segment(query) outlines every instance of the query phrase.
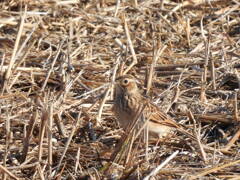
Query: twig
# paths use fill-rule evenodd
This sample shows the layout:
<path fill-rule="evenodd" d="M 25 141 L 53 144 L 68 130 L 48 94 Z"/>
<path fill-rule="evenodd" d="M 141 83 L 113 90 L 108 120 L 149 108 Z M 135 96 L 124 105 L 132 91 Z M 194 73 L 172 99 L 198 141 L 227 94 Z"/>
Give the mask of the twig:
<path fill-rule="evenodd" d="M 142 113 L 145 108 L 145 106 L 144 105 L 141 109 L 140 107 L 138 112 L 137 112 L 135 117 L 128 128 L 127 129 L 123 136 L 122 135 L 121 140 L 117 145 L 114 152 L 112 154 L 110 158 L 110 163 L 107 164 L 103 169 L 104 172 L 106 173 L 110 167 L 112 163 L 117 161 L 117 158 L 121 160 L 121 157 L 120 157 L 118 158 L 118 156 L 120 153 L 120 156 L 124 153 L 123 152 L 125 149 L 128 142 L 134 131 L 134 128 L 138 122 L 140 118 L 141 115 L 142 117 Z M 134 138 L 136 139 L 137 138 L 137 134 Z M 141 131 L 140 129 L 139 133 Z"/>
<path fill-rule="evenodd" d="M 109 96 L 109 94 L 112 88 L 110 85 L 109 88 L 105 91 L 104 96 L 102 100 L 98 109 L 98 113 L 96 118 L 97 122 L 97 126 L 99 126 L 101 123 L 101 117 L 103 109 L 104 106 L 106 101 Z"/>
<path fill-rule="evenodd" d="M 47 130 L 48 136 L 48 169 L 49 167 L 48 171 L 49 169 L 48 174 L 48 179 L 52 179 L 52 160 L 53 162 L 52 158 L 53 154 L 52 153 L 53 150 L 52 147 L 53 149 L 52 142 L 53 144 L 52 140 L 52 136 L 53 120 L 53 107 L 54 109 L 53 105 L 55 104 L 51 103 L 49 106 L 48 111 L 49 111 L 48 116 L 48 132 Z"/>
<path fill-rule="evenodd" d="M 184 73 L 184 71 L 182 71 L 182 73 L 180 75 L 176 88 L 175 94 L 173 99 L 165 111 L 166 114 L 170 109 L 174 103 L 176 103 L 179 98 L 181 94 L 180 89 L 179 87 L 182 80 L 182 77 Z"/>
<path fill-rule="evenodd" d="M 0 172 L 5 173 L 12 178 L 16 180 L 18 180 L 20 179 L 13 174 L 7 169 L 3 166 L 1 164 L 0 166 Z"/>
<path fill-rule="evenodd" d="M 17 63 L 13 70 L 12 69 L 12 73 L 15 73 L 18 67 L 22 64 L 29 53 L 31 49 L 34 45 L 36 42 L 36 40 L 33 40 L 27 48 L 22 57 L 20 61 L 18 62 Z"/>
<path fill-rule="evenodd" d="M 208 41 L 204 33 L 203 26 L 203 18 L 202 16 L 201 23 L 201 30 L 202 36 L 204 40 L 205 44 L 205 58 L 204 71 L 202 75 L 202 79 L 201 90 L 200 98 L 202 102 L 206 102 L 207 98 L 206 100 L 206 93 L 205 95 L 206 87 L 207 80 L 208 66 L 209 57 L 210 47 L 210 39 L 208 36 Z"/>
<path fill-rule="evenodd" d="M 116 0 L 116 4 L 115 8 L 114 17 L 117 17 L 119 6 L 120 8 L 120 3 L 121 1 L 120 0 Z"/>
<path fill-rule="evenodd" d="M 237 132 L 236 132 L 229 142 L 227 144 L 225 147 L 224 149 L 223 147 L 223 150 L 228 151 L 240 137 L 240 128 L 238 128 Z"/>
<path fill-rule="evenodd" d="M 216 90 L 216 75 L 215 70 L 214 59 L 212 58 L 210 58 L 210 64 L 211 62 L 210 66 L 211 64 L 211 72 L 212 86 L 213 90 Z"/>
<path fill-rule="evenodd" d="M 46 125 L 48 118 L 48 113 L 49 113 L 46 108 L 47 107 L 42 107 L 42 112 L 41 123 L 39 135 L 39 143 L 38 156 L 38 160 L 41 161 L 42 159 L 42 155 L 43 149 L 42 144 L 43 146 L 43 140 L 45 132 Z"/>
<path fill-rule="evenodd" d="M 163 162 L 156 168 L 148 175 L 142 180 L 148 180 L 153 176 L 154 176 L 166 165 L 180 152 L 178 150 L 176 151 Z"/>
<path fill-rule="evenodd" d="M 26 159 L 29 147 L 29 145 L 32 135 L 36 122 L 38 115 L 37 109 L 35 107 L 33 110 L 33 114 L 31 118 L 28 126 L 26 138 L 25 136 L 23 143 L 23 147 L 21 160 L 22 164 Z"/>
<path fill-rule="evenodd" d="M 12 72 L 12 68 L 14 64 L 15 63 L 17 50 L 19 45 L 21 36 L 23 31 L 24 23 L 26 16 L 27 6 L 25 6 L 25 9 L 23 15 L 21 16 L 21 20 L 18 33 L 17 36 L 14 46 L 13 52 L 9 64 L 7 71 L 5 75 L 5 79 L 6 81 L 4 82 L 7 82 L 8 81 L 10 77 Z M 6 88 L 6 83 L 5 83 L 4 87 Z"/>
<path fill-rule="evenodd" d="M 131 39 L 129 31 L 127 22 L 124 15 L 123 16 L 124 25 L 125 33 L 127 37 L 128 44 L 130 48 L 130 51 L 133 57 L 133 61 L 132 62 L 128 67 L 123 73 L 123 75 L 128 73 L 128 72 L 133 66 L 137 64 L 138 60 L 137 59 L 133 45 Z"/>
<path fill-rule="evenodd" d="M 156 65 L 156 61 L 157 62 L 159 58 L 167 47 L 165 44 L 163 47 L 158 49 L 154 54 L 152 63 L 150 68 L 147 84 L 147 89 L 146 94 L 148 95 L 150 91 L 150 89 L 152 85 L 152 80 L 154 72 L 154 70 Z"/>
<path fill-rule="evenodd" d="M 185 23 L 187 23 L 186 28 L 186 33 L 188 45 L 189 49 L 191 46 L 191 36 L 190 38 L 191 34 L 191 29 L 190 20 L 191 19 L 187 18 L 187 22 Z"/>
<path fill-rule="evenodd" d="M 197 133 L 196 121 L 191 111 L 189 111 L 189 117 L 194 123 L 194 131 L 197 141 L 198 145 L 200 149 L 200 152 L 205 163 L 206 162 L 207 162 L 206 154 L 203 147 L 201 142 L 200 135 L 201 128 L 198 128 L 198 132 Z"/>
<path fill-rule="evenodd" d="M 74 125 L 69 136 L 67 141 L 65 145 L 64 152 L 63 150 L 62 155 L 58 163 L 57 167 L 57 171 L 58 171 L 62 163 L 63 159 L 64 158 L 69 146 L 73 136 L 76 130 L 77 129 L 81 119 L 81 113 L 79 113 L 76 124 Z M 74 120 L 71 115 L 67 114 L 66 114 L 69 119 L 71 119 L 72 122 L 74 122 Z"/>
<path fill-rule="evenodd" d="M 62 46 L 64 41 L 62 40 L 58 47 L 58 50 L 56 55 L 51 65 L 51 67 L 48 72 L 46 76 L 45 80 L 42 86 L 41 91 L 44 91 L 45 87 L 47 84 L 49 78 L 54 68 L 54 66 L 56 62 L 59 57 L 59 55 L 61 51 Z"/>
<path fill-rule="evenodd" d="M 238 91 L 239 90 L 235 91 L 234 98 L 234 105 L 233 103 L 234 111 L 234 115 L 233 116 L 236 122 L 239 122 L 239 116 L 238 111 L 239 113 L 238 108 L 238 98 L 237 100 L 238 96 Z"/>
<path fill-rule="evenodd" d="M 193 66 L 201 66 L 205 64 L 203 62 L 199 62 L 197 63 L 191 63 L 175 64 L 163 64 L 155 66 L 155 71 L 170 71 L 174 70 L 178 68 L 187 68 Z M 142 67 L 139 69 L 146 69 L 146 67 Z"/>
<path fill-rule="evenodd" d="M 227 167 L 233 166 L 239 164 L 240 162 L 240 160 L 235 160 L 237 161 L 230 162 L 222 165 L 216 166 L 213 167 L 206 170 L 204 170 L 198 173 L 197 174 L 190 177 L 189 180 L 197 179 L 198 177 L 202 177 L 211 173 L 218 171 Z"/>
<path fill-rule="evenodd" d="M 128 50 L 127 49 L 127 47 L 117 38 L 114 39 L 114 40 L 119 47 L 124 51 Z"/>

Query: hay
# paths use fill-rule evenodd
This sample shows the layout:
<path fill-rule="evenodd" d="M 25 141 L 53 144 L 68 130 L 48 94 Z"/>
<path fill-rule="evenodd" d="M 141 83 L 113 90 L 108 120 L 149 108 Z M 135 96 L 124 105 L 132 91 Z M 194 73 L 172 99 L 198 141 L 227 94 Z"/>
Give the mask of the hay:
<path fill-rule="evenodd" d="M 54 1 L 47 0 L 43 1 L 0 1 L 0 82 L 1 86 L 0 105 L 0 165 L 1 179 L 53 179 L 151 179 L 152 174 L 156 179 L 240 179 L 239 132 L 239 92 L 240 82 L 239 78 L 240 58 L 239 42 L 240 30 L 239 20 L 240 4 L 235 0 L 212 0 L 206 1 L 198 0 L 186 1 L 162 0 L 140 0 L 124 1 L 116 0 L 88 1 L 74 0 Z M 133 74 L 142 84 L 142 92 L 177 121 L 185 126 L 187 132 L 194 135 L 195 139 L 191 139 L 183 134 L 176 134 L 158 141 L 152 139 L 145 144 L 141 139 L 142 134 L 133 132 L 125 134 L 121 131 L 111 110 L 112 104 L 112 83 L 117 75 L 123 73 Z"/>

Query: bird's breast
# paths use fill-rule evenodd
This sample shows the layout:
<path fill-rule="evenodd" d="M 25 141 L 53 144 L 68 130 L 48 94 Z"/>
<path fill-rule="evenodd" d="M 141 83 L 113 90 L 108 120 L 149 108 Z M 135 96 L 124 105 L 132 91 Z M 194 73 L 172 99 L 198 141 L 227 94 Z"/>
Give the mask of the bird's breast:
<path fill-rule="evenodd" d="M 120 95 L 115 97 L 114 106 L 114 112 L 120 124 L 123 128 L 127 128 L 131 122 L 135 119 L 135 117 L 137 114 L 140 103 L 139 104 L 138 98 L 128 94 L 122 94 Z"/>

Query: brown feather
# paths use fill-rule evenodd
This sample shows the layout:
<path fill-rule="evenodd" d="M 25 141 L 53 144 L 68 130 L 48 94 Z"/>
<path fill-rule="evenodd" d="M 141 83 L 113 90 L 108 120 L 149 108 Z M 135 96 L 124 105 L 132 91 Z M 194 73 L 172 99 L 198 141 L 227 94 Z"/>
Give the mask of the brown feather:
<path fill-rule="evenodd" d="M 167 114 L 161 111 L 159 107 L 155 105 L 141 95 L 137 86 L 136 80 L 133 76 L 129 75 L 125 75 L 117 78 L 114 91 L 114 112 L 121 126 L 122 126 L 125 131 L 127 128 L 135 118 L 139 109 L 145 105 L 147 105 L 143 111 L 143 116 L 145 121 L 148 121 L 147 124 L 149 131 L 156 133 L 160 136 L 164 135 L 175 129 L 179 127 L 175 121 L 170 118 Z M 140 122 L 143 124 L 145 122 Z"/>

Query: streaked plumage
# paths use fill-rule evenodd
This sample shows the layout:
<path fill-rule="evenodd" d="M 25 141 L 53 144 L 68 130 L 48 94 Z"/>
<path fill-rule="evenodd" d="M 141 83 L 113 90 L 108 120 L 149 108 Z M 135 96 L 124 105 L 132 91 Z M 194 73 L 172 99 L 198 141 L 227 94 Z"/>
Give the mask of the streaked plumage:
<path fill-rule="evenodd" d="M 137 81 L 133 76 L 129 75 L 125 75 L 117 78 L 114 90 L 114 106 L 113 110 L 122 128 L 126 130 L 131 123 L 135 118 L 140 108 L 146 105 L 143 111 L 143 120 L 147 122 L 147 126 L 150 132 L 156 133 L 160 136 L 164 136 L 173 130 L 179 127 L 175 121 L 171 119 L 168 115 L 161 111 L 157 106 L 153 104 L 147 99 L 141 95 L 137 86 Z"/>

